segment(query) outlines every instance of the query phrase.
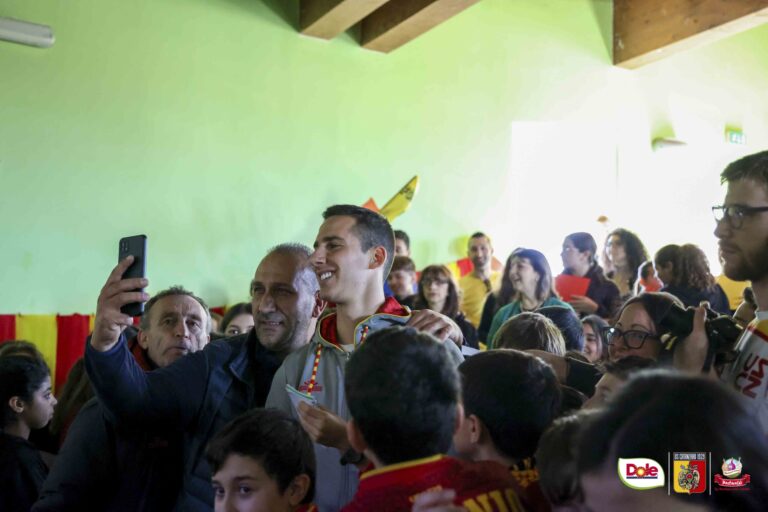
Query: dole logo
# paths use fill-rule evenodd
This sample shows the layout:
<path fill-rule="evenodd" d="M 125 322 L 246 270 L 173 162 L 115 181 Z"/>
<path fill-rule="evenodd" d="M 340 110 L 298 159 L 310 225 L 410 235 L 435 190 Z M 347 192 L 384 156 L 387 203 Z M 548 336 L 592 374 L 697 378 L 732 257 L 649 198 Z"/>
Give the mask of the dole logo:
<path fill-rule="evenodd" d="M 644 458 L 638 458 L 624 459 L 620 458 L 618 461 L 618 471 L 621 482 L 628 487 L 637 490 L 644 490 L 656 488 L 664 486 L 665 480 L 664 469 L 659 463 L 652 459 Z"/>

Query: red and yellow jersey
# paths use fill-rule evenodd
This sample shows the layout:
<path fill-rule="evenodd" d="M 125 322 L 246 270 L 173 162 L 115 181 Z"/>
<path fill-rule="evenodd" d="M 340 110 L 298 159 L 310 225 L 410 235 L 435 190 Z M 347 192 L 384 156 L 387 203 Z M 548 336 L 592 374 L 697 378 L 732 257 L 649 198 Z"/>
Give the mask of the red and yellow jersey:
<path fill-rule="evenodd" d="M 347 512 L 385 512 L 410 511 L 417 496 L 424 492 L 443 489 L 452 489 L 456 491 L 455 503 L 464 507 L 470 512 L 514 512 L 528 510 L 522 503 L 520 487 L 508 469 L 495 462 L 467 462 L 441 455 L 396 464 L 366 472 L 361 475 L 358 489 L 352 501 L 342 511 Z"/>
<path fill-rule="evenodd" d="M 528 509 L 532 511 L 541 512 L 547 512 L 551 511 L 551 505 L 543 493 L 539 483 L 539 473 L 531 458 L 526 458 L 518 464 L 510 468 L 510 473 L 518 484 L 521 489 L 521 493 Z"/>
<path fill-rule="evenodd" d="M 747 327 L 737 345 L 737 349 L 739 354 L 735 362 L 723 372 L 722 379 L 727 383 L 735 388 L 745 401 L 748 408 L 758 421 L 764 433 L 768 434 L 768 311 L 758 311 L 755 318 Z"/>

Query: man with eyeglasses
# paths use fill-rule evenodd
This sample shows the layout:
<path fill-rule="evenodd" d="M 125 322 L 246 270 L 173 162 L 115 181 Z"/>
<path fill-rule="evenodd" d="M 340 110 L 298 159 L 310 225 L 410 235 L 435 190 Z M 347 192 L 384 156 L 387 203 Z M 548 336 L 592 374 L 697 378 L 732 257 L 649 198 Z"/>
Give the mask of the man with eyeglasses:
<path fill-rule="evenodd" d="M 768 150 L 742 158 L 728 165 L 721 175 L 722 182 L 727 184 L 727 191 L 723 205 L 712 208 L 717 224 L 714 234 L 719 239 L 719 248 L 725 276 L 738 281 L 751 280 L 757 306 L 756 318 L 751 322 L 737 344 L 738 357 L 722 372 L 721 379 L 736 388 L 758 419 L 764 432 L 768 433 L 768 197 Z M 705 364 L 708 343 L 703 328 L 704 313 L 702 308 L 698 308 L 694 323 L 694 332 L 675 353 L 675 362 L 678 367 L 695 372 L 700 372 Z"/>

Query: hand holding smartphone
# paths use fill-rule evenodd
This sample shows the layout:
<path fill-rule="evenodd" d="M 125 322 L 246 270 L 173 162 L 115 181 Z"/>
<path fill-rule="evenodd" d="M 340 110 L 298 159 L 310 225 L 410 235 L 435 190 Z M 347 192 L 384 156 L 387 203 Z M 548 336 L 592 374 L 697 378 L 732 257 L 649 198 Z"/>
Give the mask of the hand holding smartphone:
<path fill-rule="evenodd" d="M 141 234 L 122 238 L 119 243 L 119 252 L 118 263 L 129 256 L 133 256 L 134 260 L 122 276 L 122 279 L 137 278 L 146 278 L 146 261 L 147 239 L 146 235 Z M 144 310 L 144 302 L 128 303 L 121 307 L 121 313 L 135 317 L 142 315 Z M 140 292 L 144 290 L 140 288 L 132 291 Z"/>

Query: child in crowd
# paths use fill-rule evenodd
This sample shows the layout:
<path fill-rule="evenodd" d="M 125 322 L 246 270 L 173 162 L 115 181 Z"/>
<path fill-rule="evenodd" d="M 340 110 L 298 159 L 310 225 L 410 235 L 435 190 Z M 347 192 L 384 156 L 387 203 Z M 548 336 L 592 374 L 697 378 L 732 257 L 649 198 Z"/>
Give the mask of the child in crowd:
<path fill-rule="evenodd" d="M 752 413 L 746 409 L 736 393 L 719 382 L 701 377 L 691 377 L 653 369 L 634 375 L 609 403 L 586 422 L 577 440 L 577 469 L 583 500 L 579 509 L 597 512 L 627 511 L 631 512 L 672 510 L 676 511 L 701 510 L 765 511 L 768 501 L 768 443 Z M 673 466 L 663 483 L 670 483 L 673 491 L 669 495 L 667 486 L 639 491 L 622 484 L 617 476 L 617 460 L 640 457 L 651 459 L 665 469 L 671 456 Z M 729 458 L 739 458 L 750 479 L 745 491 L 722 491 L 714 486 L 717 481 L 711 476 L 718 472 L 723 461 Z M 674 465 L 675 452 L 696 452 L 712 466 L 698 465 L 697 474 L 680 474 Z M 679 485 L 703 481 L 694 492 L 680 492 Z"/>
<path fill-rule="evenodd" d="M 613 362 L 607 362 L 604 364 L 605 372 L 596 385 L 594 395 L 582 406 L 585 408 L 597 408 L 605 406 L 609 401 L 625 384 L 632 375 L 642 370 L 656 368 L 658 365 L 656 361 L 652 359 L 636 356 L 628 356 Z"/>
<path fill-rule="evenodd" d="M 358 492 L 343 511 L 409 511 L 418 495 L 436 488 L 455 490 L 455 502 L 471 510 L 499 511 L 523 509 L 521 487 L 510 473 L 508 467 L 493 461 L 467 462 L 442 455 L 449 450 L 454 435 L 463 417 L 462 407 L 459 402 L 459 376 L 445 346 L 429 335 L 410 328 L 394 327 L 374 332 L 352 356 L 347 366 L 345 386 L 351 418 L 347 425 L 348 438 L 355 450 L 364 453 L 376 468 L 361 474 Z"/>
<path fill-rule="evenodd" d="M 538 468 L 540 489 L 554 508 L 564 510 L 568 507 L 575 507 L 582 499 L 582 493 L 579 484 L 577 469 L 577 454 L 576 450 L 578 436 L 589 417 L 595 414 L 596 410 L 585 410 L 559 418 L 542 434 L 535 456 Z"/>
<path fill-rule="evenodd" d="M 533 456 L 541 435 L 559 413 L 561 404 L 561 390 L 553 369 L 538 357 L 516 350 L 496 350 L 478 354 L 465 361 L 459 368 L 462 379 L 462 397 L 465 416 L 453 439 L 456 452 L 463 457 L 474 461 L 493 460 L 509 468 L 525 494 L 532 508 L 539 510 L 549 510 L 549 505 L 539 489 L 538 481 L 539 477 Z"/>
<path fill-rule="evenodd" d="M 496 348 L 523 350 L 540 350 L 561 356 L 565 355 L 566 349 L 565 343 L 562 333 L 557 327 L 552 320 L 537 312 L 523 312 L 507 320 L 498 330 L 492 344 Z"/>
<path fill-rule="evenodd" d="M 413 309 L 416 297 L 415 292 L 417 281 L 417 276 L 415 264 L 408 256 L 402 256 L 396 255 L 393 260 L 392 267 L 387 277 L 387 282 L 394 296 L 400 304 Z"/>
<path fill-rule="evenodd" d="M 23 355 L 0 356 L 0 483 L 0 510 L 5 512 L 28 511 L 37 498 L 48 470 L 38 451 L 28 440 L 31 430 L 43 428 L 51 420 L 56 402 L 51 389 L 50 373 L 44 362 L 40 359 Z"/>
<path fill-rule="evenodd" d="M 310 503 L 314 494 L 315 470 L 315 459 L 312 441 L 297 422 L 281 411 L 273 409 L 254 409 L 238 417 L 222 428 L 208 445 L 206 456 L 213 473 L 212 479 L 215 495 L 215 510 L 219 512 L 234 510 L 238 512 L 311 512 L 317 510 Z"/>

